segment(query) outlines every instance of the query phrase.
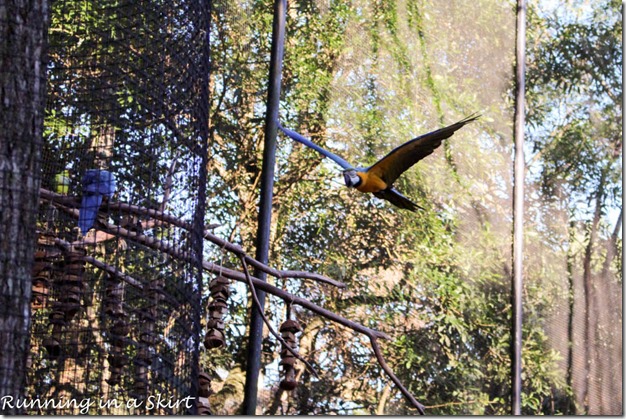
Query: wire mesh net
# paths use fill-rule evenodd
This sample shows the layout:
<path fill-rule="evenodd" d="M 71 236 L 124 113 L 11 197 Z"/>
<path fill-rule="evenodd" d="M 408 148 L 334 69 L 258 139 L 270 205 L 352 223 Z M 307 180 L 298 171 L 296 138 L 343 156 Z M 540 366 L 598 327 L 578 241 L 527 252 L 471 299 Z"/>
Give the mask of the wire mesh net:
<path fill-rule="evenodd" d="M 42 177 L 42 188 L 33 278 L 32 333 L 27 394 L 30 400 L 49 401 L 29 406 L 27 413 L 62 414 L 175 414 L 195 412 L 197 391 L 201 281 L 202 242 L 208 107 L 209 2 L 170 1 L 149 4 L 130 1 L 56 1 L 52 3 Z M 153 214 L 167 213 L 187 223 L 182 229 Z"/>

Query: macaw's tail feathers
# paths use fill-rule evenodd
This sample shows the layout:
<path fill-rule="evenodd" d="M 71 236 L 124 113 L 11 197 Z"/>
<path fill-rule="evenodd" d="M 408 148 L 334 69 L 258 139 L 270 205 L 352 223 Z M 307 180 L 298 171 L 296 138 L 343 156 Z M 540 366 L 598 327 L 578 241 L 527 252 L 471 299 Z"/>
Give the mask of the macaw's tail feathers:
<path fill-rule="evenodd" d="M 306 146 L 315 150 L 324 156 L 329 158 L 335 162 L 339 165 L 345 170 L 353 168 L 352 165 L 342 158 L 331 152 L 319 146 L 296 132 L 290 130 L 283 127 L 277 119 L 277 124 L 279 129 L 289 137 L 293 140 L 298 142 Z"/>
<path fill-rule="evenodd" d="M 399 192 L 394 188 L 387 188 L 387 189 L 374 193 L 376 197 L 387 200 L 397 207 L 403 209 L 414 211 L 418 209 L 424 209 L 411 201 Z"/>
<path fill-rule="evenodd" d="M 93 225 L 104 196 L 111 198 L 115 192 L 116 188 L 116 182 L 114 174 L 108 171 L 99 169 L 86 170 L 82 179 L 83 195 L 79 216 L 79 228 L 84 236 Z"/>
<path fill-rule="evenodd" d="M 479 114 L 481 113 L 475 112 L 457 123 L 458 124 L 459 124 L 462 126 L 478 119 L 483 115 Z"/>
<path fill-rule="evenodd" d="M 87 193 L 83 195 L 80 209 L 79 214 L 79 220 L 78 224 L 81 231 L 83 235 L 86 235 L 88 231 L 93 225 L 95 221 L 97 213 L 102 202 L 103 198 L 103 194 L 93 194 Z"/>

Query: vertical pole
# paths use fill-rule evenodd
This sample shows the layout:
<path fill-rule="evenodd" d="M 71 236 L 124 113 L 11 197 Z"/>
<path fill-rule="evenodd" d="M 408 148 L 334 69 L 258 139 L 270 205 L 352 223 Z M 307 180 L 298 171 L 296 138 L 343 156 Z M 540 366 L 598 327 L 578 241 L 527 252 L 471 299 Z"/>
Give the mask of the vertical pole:
<path fill-rule="evenodd" d="M 277 124 L 281 87 L 281 79 L 284 43 L 286 11 L 286 0 L 275 0 L 274 6 L 273 30 L 270 62 L 268 94 L 265 125 L 265 136 L 262 169 L 258 224 L 256 246 L 256 259 L 263 263 L 268 263 L 275 163 Z M 261 365 L 261 349 L 263 324 L 262 319 L 256 309 L 252 307 L 250 323 L 250 328 L 244 394 L 243 413 L 247 415 L 254 415 L 256 411 L 259 373 Z M 265 293 L 257 291 L 261 310 L 264 310 Z M 254 274 L 259 278 L 265 281 L 266 276 L 265 272 L 258 271 Z"/>
<path fill-rule="evenodd" d="M 515 151 L 514 164 L 514 181 L 513 216 L 514 220 L 513 255 L 513 315 L 512 376 L 512 415 L 521 415 L 521 388 L 522 383 L 521 376 L 522 322 L 523 246 L 524 187 L 524 129 L 525 115 L 524 111 L 525 105 L 524 97 L 525 89 L 525 19 L 526 5 L 525 0 L 517 0 L 516 40 L 516 86 L 514 132 Z"/>
<path fill-rule="evenodd" d="M 198 78 L 199 93 L 194 104 L 194 114 L 195 127 L 200 141 L 196 149 L 198 154 L 196 161 L 199 165 L 198 169 L 197 200 L 193 216 L 193 230 L 191 236 L 191 246 L 194 259 L 192 263 L 195 269 L 195 283 L 198 291 L 188 297 L 191 302 L 193 312 L 192 317 L 192 335 L 198 337 L 201 333 L 201 301 L 203 278 L 203 246 L 204 242 L 203 233 L 205 229 L 206 202 L 208 149 L 209 135 L 209 107 L 210 103 L 209 78 L 212 70 L 211 59 L 211 26 L 212 0 L 203 0 L 201 8 L 201 12 L 196 18 L 199 27 L 205 26 L 206 32 L 205 40 L 199 53 L 201 58 L 200 65 L 196 69 L 200 74 Z M 197 397 L 199 392 L 198 379 L 200 371 L 200 339 L 195 339 L 193 345 L 192 363 L 189 394 L 193 397 Z M 186 414 L 197 415 L 197 403 L 192 403 Z"/>

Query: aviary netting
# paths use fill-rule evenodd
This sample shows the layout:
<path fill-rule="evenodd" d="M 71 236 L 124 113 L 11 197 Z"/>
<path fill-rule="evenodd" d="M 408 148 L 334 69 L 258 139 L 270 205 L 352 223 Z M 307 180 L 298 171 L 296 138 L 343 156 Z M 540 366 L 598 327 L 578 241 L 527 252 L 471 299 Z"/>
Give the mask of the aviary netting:
<path fill-rule="evenodd" d="M 250 276 L 248 265 L 277 278 L 295 278 L 343 288 L 343 283 L 311 272 L 273 269 L 249 257 L 241 247 L 218 237 L 205 222 L 209 128 L 210 3 L 173 0 L 146 8 L 134 2 L 54 1 L 52 8 L 41 200 L 33 281 L 31 356 L 27 393 L 30 398 L 57 402 L 27 405 L 26 413 L 69 414 L 210 413 L 208 402 L 210 375 L 200 370 L 199 349 L 224 345 L 224 316 L 227 312 L 230 280 L 243 281 L 253 293 L 256 288 L 284 300 L 290 306 L 287 320 L 280 328 L 280 335 L 266 322 L 282 345 L 283 389 L 293 389 L 296 382 L 295 358 L 300 359 L 315 375 L 315 371 L 297 352 L 296 334 L 302 329 L 291 316 L 291 307 L 297 305 L 366 336 L 382 369 L 420 413 L 423 409 L 385 363 L 378 341 L 389 336 L 349 320 L 307 300 Z M 239 269 L 207 260 L 204 242 L 239 259 Z M 86 213 L 91 211 L 93 219 L 85 222 Z"/>

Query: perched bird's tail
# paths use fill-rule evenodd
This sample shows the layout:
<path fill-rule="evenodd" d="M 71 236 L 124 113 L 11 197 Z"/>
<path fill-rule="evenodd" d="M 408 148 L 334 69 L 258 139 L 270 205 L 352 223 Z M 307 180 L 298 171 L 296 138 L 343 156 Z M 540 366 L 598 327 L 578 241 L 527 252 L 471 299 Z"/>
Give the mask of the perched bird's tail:
<path fill-rule="evenodd" d="M 90 193 L 85 193 L 82 198 L 81 207 L 79 213 L 79 218 L 78 225 L 83 235 L 86 235 L 88 231 L 93 225 L 95 221 L 98 211 L 103 199 L 103 195 L 98 193 L 94 194 Z"/>
<path fill-rule="evenodd" d="M 88 230 L 92 227 L 95 221 L 99 208 L 102 203 L 104 195 L 111 199 L 116 189 L 116 183 L 114 174 L 108 171 L 99 169 L 87 170 L 83 176 L 82 180 L 83 194 L 79 216 L 79 227 L 83 235 L 86 235 Z"/>

